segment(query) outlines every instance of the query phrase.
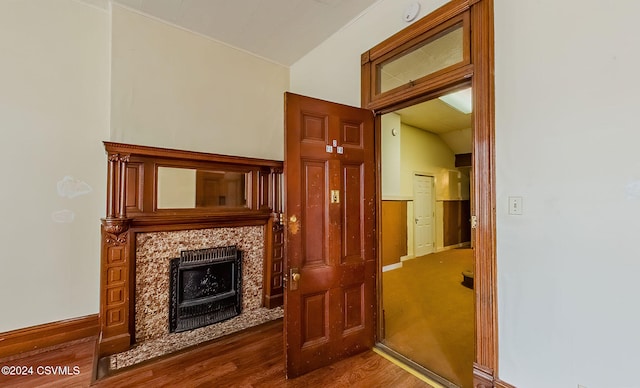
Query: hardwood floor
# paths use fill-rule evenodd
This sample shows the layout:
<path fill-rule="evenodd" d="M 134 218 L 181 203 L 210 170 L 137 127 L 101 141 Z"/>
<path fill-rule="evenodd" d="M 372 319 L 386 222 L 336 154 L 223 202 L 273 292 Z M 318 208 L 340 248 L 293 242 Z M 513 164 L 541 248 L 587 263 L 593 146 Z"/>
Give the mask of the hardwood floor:
<path fill-rule="evenodd" d="M 278 320 L 232 335 L 214 341 L 209 344 L 126 369 L 95 382 L 92 386 L 99 387 L 286 387 L 292 388 L 333 387 L 432 387 L 371 350 L 292 380 L 285 379 L 282 330 L 282 321 Z M 0 360 L 0 367 L 11 366 L 33 367 L 33 375 L 23 376 L 7 376 L 0 373 L 0 387 L 89 387 L 91 383 L 95 340 L 76 341 L 66 347 L 21 358 Z M 69 376 L 38 375 L 38 371 L 51 371 L 38 366 L 69 366 Z M 74 375 L 74 367 L 78 367 L 79 373 Z"/>

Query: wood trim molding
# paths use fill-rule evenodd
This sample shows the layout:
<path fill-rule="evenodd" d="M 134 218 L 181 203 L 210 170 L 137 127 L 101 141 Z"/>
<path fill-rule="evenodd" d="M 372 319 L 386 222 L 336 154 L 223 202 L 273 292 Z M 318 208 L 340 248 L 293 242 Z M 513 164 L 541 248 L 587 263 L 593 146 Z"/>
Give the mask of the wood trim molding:
<path fill-rule="evenodd" d="M 98 336 L 99 330 L 99 321 L 97 313 L 83 317 L 70 319 L 48 323 L 2 333 L 0 333 L 0 358 L 12 356 L 17 354 L 41 349 L 88 337 Z"/>
<path fill-rule="evenodd" d="M 361 106 L 375 110 L 379 115 L 430 99 L 460 85 L 472 83 L 474 94 L 473 136 L 474 140 L 473 165 L 473 195 L 471 199 L 472 215 L 477 218 L 477 226 L 472 232 L 475 249 L 475 351 L 476 357 L 473 369 L 474 387 L 493 387 L 498 380 L 498 358 L 496 248 L 495 150 L 494 65 L 494 12 L 493 0 L 452 0 L 435 11 L 367 51 L 361 58 L 361 84 Z M 463 13 L 468 13 L 471 26 L 470 31 L 470 64 L 438 75 L 418 85 L 404 88 L 398 88 L 374 99 L 375 84 L 372 76 L 374 61 L 413 41 L 419 41 L 421 36 Z M 380 160 L 377 168 L 380 172 Z M 380 157 L 379 149 L 376 155 Z"/>
<path fill-rule="evenodd" d="M 416 38 L 452 18 L 461 14 L 469 8 L 469 0 L 453 0 L 429 14 L 428 18 L 424 18 L 410 27 L 402 30 L 378 44 L 369 50 L 369 59 L 372 61 L 398 47 L 406 42 Z"/>
<path fill-rule="evenodd" d="M 494 382 L 494 384 L 495 388 L 516 388 L 516 387 L 501 380 L 497 379 Z"/>
<path fill-rule="evenodd" d="M 510 384 L 499 379 L 494 377 L 495 372 L 479 365 L 474 362 L 474 388 L 516 388 L 516 386 Z"/>
<path fill-rule="evenodd" d="M 475 246 L 475 290 L 476 364 L 492 371 L 493 377 L 497 379 L 498 359 L 496 250 L 495 150 L 494 73 L 493 8 L 493 0 L 484 0 L 478 2 L 471 7 L 472 26 L 482 26 L 482 28 L 472 28 L 472 62 L 475 68 L 472 84 L 474 95 L 474 142 L 473 163 L 474 186 L 472 204 L 472 214 L 477 220 L 477 228 L 473 229 Z"/>
<path fill-rule="evenodd" d="M 126 154 L 156 158 L 169 159 L 177 159 L 194 161 L 217 162 L 215 163 L 249 166 L 258 166 L 265 167 L 282 168 L 282 162 L 273 160 L 224 155 L 200 152 L 138 145 L 110 142 L 102 142 L 109 153 Z"/>

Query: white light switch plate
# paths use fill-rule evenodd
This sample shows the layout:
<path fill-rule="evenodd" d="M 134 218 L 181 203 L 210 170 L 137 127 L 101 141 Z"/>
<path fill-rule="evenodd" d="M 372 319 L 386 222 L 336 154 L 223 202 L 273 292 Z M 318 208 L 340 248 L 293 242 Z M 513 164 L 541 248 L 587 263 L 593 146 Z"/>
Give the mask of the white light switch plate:
<path fill-rule="evenodd" d="M 522 215 L 523 213 L 522 207 L 523 205 L 523 201 L 522 197 L 509 197 L 508 199 L 509 207 L 509 211 L 508 211 L 510 215 Z"/>

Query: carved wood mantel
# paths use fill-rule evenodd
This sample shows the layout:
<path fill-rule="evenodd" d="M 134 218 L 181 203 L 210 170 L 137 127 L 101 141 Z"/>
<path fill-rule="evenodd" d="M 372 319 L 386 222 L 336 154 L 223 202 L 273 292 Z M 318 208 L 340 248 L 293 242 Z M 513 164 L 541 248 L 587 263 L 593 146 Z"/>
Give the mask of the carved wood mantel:
<path fill-rule="evenodd" d="M 280 224 L 281 201 L 282 162 L 269 160 L 220 155 L 197 152 L 105 142 L 108 163 L 106 217 L 101 220 L 101 264 L 99 357 L 125 351 L 134 343 L 135 247 L 135 234 L 142 232 L 248 226 L 263 226 L 265 238 L 263 296 L 265 307 L 275 307 L 282 304 L 282 272 Z M 159 166 L 208 171 L 231 171 L 245 174 L 245 204 L 236 207 L 208 206 L 185 209 L 158 209 L 157 193 L 158 181 L 157 171 Z"/>

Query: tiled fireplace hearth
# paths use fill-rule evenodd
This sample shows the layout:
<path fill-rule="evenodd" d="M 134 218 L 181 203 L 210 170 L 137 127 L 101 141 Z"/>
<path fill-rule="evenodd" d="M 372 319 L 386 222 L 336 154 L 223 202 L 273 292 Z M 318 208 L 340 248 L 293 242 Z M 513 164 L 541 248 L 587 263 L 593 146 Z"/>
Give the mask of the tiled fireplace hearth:
<path fill-rule="evenodd" d="M 280 223 L 282 162 L 105 142 L 108 163 L 106 216 L 102 221 L 100 336 L 98 347 L 99 366 L 97 376 L 153 358 L 164 355 L 269 321 L 283 317 L 283 228 Z M 182 263 L 183 282 L 191 284 L 212 282 L 205 292 L 195 291 L 188 301 L 181 300 L 179 315 L 188 323 L 179 330 L 170 330 L 170 319 L 176 317 L 176 312 L 170 313 L 171 282 L 179 278 L 171 275 L 171 261 Z M 242 269 L 226 276 L 223 268 L 228 265 L 218 261 L 197 263 L 188 251 L 221 252 L 225 246 L 242 253 L 228 262 L 229 268 Z M 232 278 L 234 282 L 233 288 L 219 286 Z M 205 268 L 203 273 L 193 269 L 201 263 Z M 165 181 L 177 175 L 179 180 Z M 201 318 L 191 318 L 199 313 Z M 202 320 L 207 325 L 199 327 Z"/>
<path fill-rule="evenodd" d="M 137 234 L 136 241 L 135 345 L 129 350 L 110 356 L 110 369 L 117 369 L 201 343 L 240 330 L 282 317 L 283 313 L 282 308 L 268 309 L 262 306 L 262 296 L 264 239 L 263 228 L 258 226 L 143 233 Z M 235 245 L 242 253 L 242 311 L 240 315 L 224 321 L 192 330 L 176 333 L 169 333 L 169 276 L 171 259 L 179 257 L 181 251 Z"/>

